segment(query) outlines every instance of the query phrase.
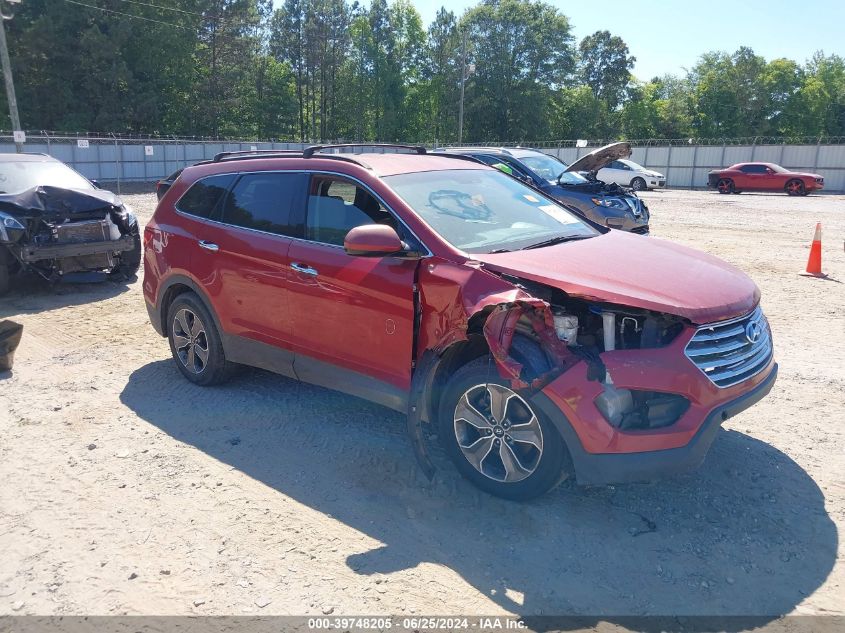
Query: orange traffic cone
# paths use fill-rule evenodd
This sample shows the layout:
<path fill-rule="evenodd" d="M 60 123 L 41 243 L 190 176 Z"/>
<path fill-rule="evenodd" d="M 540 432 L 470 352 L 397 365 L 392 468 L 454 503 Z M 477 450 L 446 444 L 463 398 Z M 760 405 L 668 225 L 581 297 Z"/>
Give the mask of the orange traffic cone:
<path fill-rule="evenodd" d="M 808 261 L 806 269 L 806 272 L 812 275 L 819 276 L 823 276 L 821 268 L 821 223 L 817 223 Z"/>

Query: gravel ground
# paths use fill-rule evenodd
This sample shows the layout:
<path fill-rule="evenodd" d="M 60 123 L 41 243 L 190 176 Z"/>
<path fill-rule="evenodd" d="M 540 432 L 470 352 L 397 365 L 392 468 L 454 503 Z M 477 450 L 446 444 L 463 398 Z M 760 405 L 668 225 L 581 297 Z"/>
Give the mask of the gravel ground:
<path fill-rule="evenodd" d="M 845 614 L 845 565 L 839 531 L 845 522 L 845 321 L 844 196 L 720 195 L 708 192 L 667 191 L 643 194 L 653 212 L 653 234 L 706 250 L 743 268 L 761 287 L 782 373 L 769 398 L 727 422 L 702 468 L 693 474 L 651 484 L 583 488 L 567 483 L 544 498 L 519 506 L 480 494 L 443 462 L 432 485 L 417 471 L 400 415 L 357 399 L 253 370 L 223 388 L 202 389 L 185 382 L 171 363 L 167 342 L 154 334 L 143 306 L 140 281 L 128 285 L 100 282 L 20 289 L 0 301 L 0 314 L 26 326 L 14 372 L 0 379 L 0 614 L 507 614 Z M 816 220 L 824 223 L 825 280 L 801 276 Z M 125 196 L 145 222 L 156 204 L 152 193 Z"/>

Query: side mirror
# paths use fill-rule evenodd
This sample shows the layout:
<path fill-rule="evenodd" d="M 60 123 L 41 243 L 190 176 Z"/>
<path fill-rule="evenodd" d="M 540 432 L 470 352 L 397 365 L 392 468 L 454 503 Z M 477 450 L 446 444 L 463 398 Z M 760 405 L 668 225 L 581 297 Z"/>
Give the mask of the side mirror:
<path fill-rule="evenodd" d="M 373 257 L 381 257 L 401 253 L 406 249 L 393 227 L 381 224 L 368 224 L 353 228 L 347 234 L 344 240 L 344 248 L 347 254 L 354 256 Z"/>
<path fill-rule="evenodd" d="M 101 189 L 100 183 L 96 180 L 92 180 L 94 179 L 90 180 L 91 184 L 97 189 Z"/>

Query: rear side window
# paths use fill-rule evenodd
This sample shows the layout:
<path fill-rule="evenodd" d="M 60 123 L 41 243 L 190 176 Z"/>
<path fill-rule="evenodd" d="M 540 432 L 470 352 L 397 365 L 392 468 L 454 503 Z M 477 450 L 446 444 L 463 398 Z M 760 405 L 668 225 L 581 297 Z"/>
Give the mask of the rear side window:
<path fill-rule="evenodd" d="M 745 173 L 756 173 L 758 174 L 763 173 L 767 173 L 766 165 L 746 165 L 742 167 L 741 166 L 740 170 Z"/>
<path fill-rule="evenodd" d="M 301 234 L 301 224 L 297 225 L 297 218 L 300 214 L 293 211 L 301 207 L 307 188 L 308 176 L 303 173 L 268 172 L 243 175 L 236 183 L 226 200 L 223 211 L 222 221 L 227 224 L 276 234 L 297 236 Z"/>
<path fill-rule="evenodd" d="M 176 204 L 176 208 L 183 213 L 207 219 L 212 219 L 216 217 L 225 195 L 235 178 L 235 175 L 228 174 L 204 178 L 194 183 Z"/>

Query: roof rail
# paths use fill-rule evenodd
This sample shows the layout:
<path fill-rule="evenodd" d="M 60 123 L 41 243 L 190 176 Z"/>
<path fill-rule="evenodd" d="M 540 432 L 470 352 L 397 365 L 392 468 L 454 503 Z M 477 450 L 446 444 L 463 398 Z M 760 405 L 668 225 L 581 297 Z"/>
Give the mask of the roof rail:
<path fill-rule="evenodd" d="M 456 153 L 473 154 L 486 153 L 501 154 L 511 156 L 513 155 L 509 148 L 489 146 L 446 146 L 435 149 L 435 151 L 439 153 Z"/>
<path fill-rule="evenodd" d="M 326 149 L 337 149 L 363 147 L 390 148 L 412 150 L 418 154 L 425 154 L 426 150 L 425 146 L 401 144 L 379 143 L 351 143 L 349 144 L 336 144 L 314 145 L 308 147 L 302 152 L 303 158 L 310 158 L 316 153 Z"/>
<path fill-rule="evenodd" d="M 261 151 L 225 152 L 219 153 L 210 161 L 203 161 L 196 164 L 205 164 L 223 162 L 231 160 L 277 159 L 280 158 L 304 158 L 303 151 L 293 150 L 259 150 Z M 347 155 L 326 154 L 318 156 L 320 158 L 341 161 L 351 163 L 365 168 L 371 171 L 371 167 L 365 163 Z"/>
<path fill-rule="evenodd" d="M 263 158 L 272 155 L 293 155 L 291 154 L 301 155 L 301 150 L 241 150 L 239 151 L 234 151 L 220 152 L 213 157 L 212 162 L 219 162 L 227 158 L 234 157 L 245 157 L 251 155 L 256 155 Z"/>

